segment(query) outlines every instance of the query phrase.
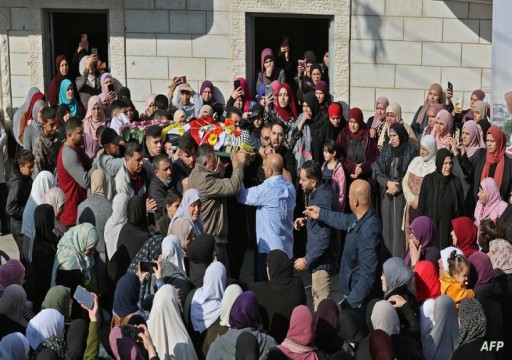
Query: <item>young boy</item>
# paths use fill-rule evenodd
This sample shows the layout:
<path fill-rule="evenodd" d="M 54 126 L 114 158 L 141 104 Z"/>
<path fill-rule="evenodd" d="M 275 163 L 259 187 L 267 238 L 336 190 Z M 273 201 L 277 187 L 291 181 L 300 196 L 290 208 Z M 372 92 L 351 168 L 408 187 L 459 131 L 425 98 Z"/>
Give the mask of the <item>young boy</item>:
<path fill-rule="evenodd" d="M 33 149 L 33 153 L 35 157 L 34 168 L 34 177 L 40 172 L 45 170 L 54 174 L 57 163 L 57 158 L 61 145 L 59 141 L 59 133 L 57 129 L 56 111 L 51 107 L 47 106 L 42 109 L 41 115 L 42 119 L 42 130 L 37 134 Z"/>

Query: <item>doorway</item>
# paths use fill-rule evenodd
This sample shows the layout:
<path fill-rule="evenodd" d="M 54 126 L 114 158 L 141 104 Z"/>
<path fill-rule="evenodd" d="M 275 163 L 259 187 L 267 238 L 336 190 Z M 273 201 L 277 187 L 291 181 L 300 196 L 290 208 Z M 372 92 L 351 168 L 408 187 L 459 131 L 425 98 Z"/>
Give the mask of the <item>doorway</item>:
<path fill-rule="evenodd" d="M 247 45 L 247 79 L 251 90 L 255 89 L 257 74 L 261 71 L 260 58 L 261 51 L 265 48 L 270 48 L 274 51 L 274 55 L 278 57 L 278 52 L 284 36 L 288 36 L 291 52 L 291 57 L 296 63 L 298 59 L 303 59 L 303 55 L 306 50 L 312 50 L 317 57 L 317 62 L 322 62 L 323 56 L 329 50 L 330 42 L 330 29 L 332 18 L 325 16 L 321 16 L 299 15 L 286 17 L 268 14 L 248 14 L 246 22 L 247 27 L 246 31 L 247 37 L 246 41 Z M 329 68 L 329 73 L 333 70 Z"/>
<path fill-rule="evenodd" d="M 70 63 L 70 78 L 74 83 L 74 80 L 79 74 L 77 58 L 73 59 L 75 53 L 81 38 L 81 34 L 87 34 L 87 38 L 89 43 L 89 49 L 94 48 L 98 48 L 98 57 L 108 64 L 109 54 L 108 11 L 100 11 L 78 10 L 69 11 L 63 10 L 47 10 L 45 15 L 45 29 L 46 27 L 44 42 L 44 65 L 45 87 L 47 87 L 56 72 L 55 61 L 56 57 L 61 54 L 66 55 Z"/>

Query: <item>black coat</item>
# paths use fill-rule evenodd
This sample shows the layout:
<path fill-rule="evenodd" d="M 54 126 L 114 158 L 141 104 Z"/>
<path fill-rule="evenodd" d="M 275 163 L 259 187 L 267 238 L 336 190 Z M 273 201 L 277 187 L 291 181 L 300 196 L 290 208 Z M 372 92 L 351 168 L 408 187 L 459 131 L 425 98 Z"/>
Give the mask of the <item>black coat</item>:
<path fill-rule="evenodd" d="M 10 187 L 7 199 L 6 210 L 7 214 L 12 218 L 17 221 L 22 222 L 23 212 L 31 191 L 33 181 L 30 176 L 23 176 L 20 171 L 18 163 L 14 163 L 12 168 L 12 172 L 10 180 Z"/>
<path fill-rule="evenodd" d="M 503 340 L 503 318 L 501 306 L 502 298 L 502 291 L 498 283 L 493 280 L 492 282 L 483 284 L 476 285 L 473 289 L 475 293 L 476 298 L 481 304 L 483 308 L 487 321 L 486 338 L 492 340 Z"/>
<path fill-rule="evenodd" d="M 503 176 L 502 181 L 500 188 L 500 194 L 504 201 L 508 202 L 512 189 L 512 159 L 505 155 L 505 163 Z M 478 155 L 474 162 L 473 179 L 474 184 L 473 191 L 474 197 L 476 200 L 479 189 L 479 185 L 481 180 L 481 176 L 486 160 L 486 152 L 480 151 Z M 494 173 L 496 168 L 496 164 L 490 167 L 489 177 L 494 177 Z"/>
<path fill-rule="evenodd" d="M 154 199 L 157 204 L 157 208 L 155 212 L 156 220 L 163 216 L 162 215 L 166 214 L 165 201 L 167 195 L 167 191 L 172 188 L 172 184 L 166 184 L 156 176 L 153 176 L 149 186 L 148 193 L 148 198 Z"/>

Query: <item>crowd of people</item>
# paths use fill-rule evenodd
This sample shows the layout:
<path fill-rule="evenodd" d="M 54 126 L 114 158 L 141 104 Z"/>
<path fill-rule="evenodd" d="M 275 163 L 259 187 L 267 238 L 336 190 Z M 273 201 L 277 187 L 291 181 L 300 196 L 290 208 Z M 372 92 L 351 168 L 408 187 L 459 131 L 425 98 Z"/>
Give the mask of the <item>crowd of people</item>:
<path fill-rule="evenodd" d="M 216 86 L 206 79 L 196 93 L 183 75 L 171 78 L 167 94 L 149 94 L 144 110 L 134 108 L 128 87 L 121 88 L 83 38 L 73 60 L 57 56 L 56 73 L 45 94 L 36 88 L 29 89 L 25 103 L 12 115 L 12 126 L 0 123 L 0 232 L 13 234 L 20 256 L 0 264 L 0 358 L 10 359 L 284 359 L 506 359 L 512 354 L 512 163 L 506 152 L 506 139 L 502 129 L 489 123 L 483 90 L 474 90 L 468 110 L 452 102 L 453 92 L 434 83 L 410 124 L 402 118 L 400 101 L 382 96 L 375 100 L 375 114 L 365 121 L 363 112 L 352 103 L 345 120 L 342 106 L 329 95 L 328 52 L 320 59 L 310 50 L 299 59 L 292 57 L 289 39 L 285 37 L 276 56 L 270 48 L 262 50 L 255 93 L 243 77 L 237 77 L 225 106 L 215 98 Z M 187 124 L 197 118 L 232 124 L 244 142 L 227 154 L 188 131 L 173 137 L 158 122 Z M 138 121 L 150 122 L 141 141 L 125 138 L 124 127 Z M 240 280 L 245 251 L 251 247 L 254 254 L 253 280 Z M 311 303 L 298 272 L 311 273 Z M 332 278 L 339 273 L 341 301 L 333 301 Z M 490 342 L 505 342 L 501 348 L 486 346 Z"/>

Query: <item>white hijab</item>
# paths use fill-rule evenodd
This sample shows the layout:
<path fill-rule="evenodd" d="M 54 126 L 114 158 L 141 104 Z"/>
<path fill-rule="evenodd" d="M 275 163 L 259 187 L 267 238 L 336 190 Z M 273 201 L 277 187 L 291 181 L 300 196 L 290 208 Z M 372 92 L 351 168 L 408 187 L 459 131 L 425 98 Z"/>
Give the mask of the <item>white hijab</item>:
<path fill-rule="evenodd" d="M 185 254 L 183 250 L 180 245 L 180 239 L 175 235 L 168 235 L 163 239 L 161 247 L 162 251 L 162 258 L 171 262 L 185 273 L 186 273 L 184 261 Z"/>
<path fill-rule="evenodd" d="M 23 252 L 26 259 L 31 262 L 32 258 L 33 241 L 35 236 L 34 219 L 34 212 L 36 207 L 43 203 L 43 195 L 56 185 L 54 176 L 48 171 L 41 171 L 36 177 L 32 186 L 30 195 L 23 212 L 22 223 L 22 234 L 26 236 L 30 241 L 24 241 Z"/>
<path fill-rule="evenodd" d="M 12 132 L 16 141 L 23 147 L 23 144 L 19 138 L 21 127 L 21 118 L 24 117 L 25 112 L 28 110 L 32 98 L 36 93 L 41 91 L 36 87 L 32 87 L 29 91 L 26 98 L 25 102 L 18 108 L 14 114 L 13 119 L 12 128 Z"/>
<path fill-rule="evenodd" d="M 393 306 L 390 302 L 385 300 L 381 300 L 376 303 L 373 309 L 371 316 L 371 320 L 374 330 L 378 330 L 379 329 L 385 331 L 389 335 L 395 335 L 399 334 L 400 330 L 400 322 L 399 317 L 397 312 Z"/>
<path fill-rule="evenodd" d="M 194 231 L 194 235 L 198 236 L 204 232 L 204 227 L 201 213 L 198 218 L 195 222 L 190 218 L 189 213 L 189 206 L 195 202 L 201 199 L 199 191 L 196 189 L 188 189 L 184 194 L 180 205 L 177 210 L 170 223 L 169 228 L 170 229 L 174 221 L 178 218 L 184 218 L 190 221 L 193 226 Z"/>
<path fill-rule="evenodd" d="M 413 159 L 409 165 L 408 172 L 422 178 L 436 170 L 436 166 L 435 162 L 437 150 L 436 139 L 431 135 L 426 135 L 421 138 L 421 146 L 428 150 L 428 155 L 424 156 L 425 157 L 418 156 Z"/>
<path fill-rule="evenodd" d="M 233 305 L 235 301 L 243 292 L 240 286 L 236 284 L 232 284 L 227 287 L 224 294 L 221 304 L 220 325 L 230 327 L 229 320 L 230 313 Z"/>
<path fill-rule="evenodd" d="M 173 359 L 197 359 L 197 355 L 190 337 L 183 322 L 178 303 L 176 291 L 171 285 L 164 285 L 156 292 L 147 325 L 157 352 L 162 360 Z"/>
<path fill-rule="evenodd" d="M 24 335 L 19 332 L 11 333 L 3 337 L 0 342 L 0 359 L 24 360 L 26 359 L 30 349 L 28 340 Z"/>
<path fill-rule="evenodd" d="M 122 228 L 127 222 L 127 209 L 129 198 L 128 194 L 124 193 L 118 193 L 113 199 L 112 210 L 112 214 L 105 224 L 104 235 L 105 242 L 108 259 L 110 260 L 117 250 L 117 245 L 119 237 L 119 234 Z"/>
<path fill-rule="evenodd" d="M 219 318 L 221 310 L 221 303 L 224 293 L 226 278 L 226 269 L 221 262 L 215 261 L 208 266 L 205 273 L 203 285 L 200 289 L 199 287 L 194 294 L 191 305 L 191 317 L 193 328 L 200 333 L 201 333 L 207 329 Z"/>
<path fill-rule="evenodd" d="M 63 336 L 64 328 L 64 317 L 58 310 L 52 309 L 43 309 L 33 318 L 29 321 L 26 331 L 26 336 L 31 347 L 34 351 L 44 340 L 54 336 L 59 337 Z"/>

